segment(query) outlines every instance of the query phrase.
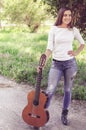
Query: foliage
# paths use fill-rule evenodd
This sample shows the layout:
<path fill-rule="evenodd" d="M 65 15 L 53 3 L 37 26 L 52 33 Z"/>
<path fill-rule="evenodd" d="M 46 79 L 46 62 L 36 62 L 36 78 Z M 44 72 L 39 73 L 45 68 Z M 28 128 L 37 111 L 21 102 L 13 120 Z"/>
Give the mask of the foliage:
<path fill-rule="evenodd" d="M 3 0 L 0 0 L 0 27 L 1 29 L 1 24 L 2 14 L 3 2 Z"/>
<path fill-rule="evenodd" d="M 10 0 L 4 0 L 4 17 L 8 19 L 13 23 L 26 24 L 31 30 L 31 32 L 35 32 L 38 28 L 43 20 L 46 18 L 46 14 L 45 10 L 46 4 L 44 7 L 43 4 L 40 0 L 37 0 L 37 2 L 35 2 L 32 0 L 14 0 L 16 1 Z"/>
<path fill-rule="evenodd" d="M 73 94 L 72 98 L 75 99 L 80 100 L 84 100 L 82 99 L 86 100 L 86 87 L 82 86 L 78 87 L 79 86 L 75 86 L 73 89 Z"/>
<path fill-rule="evenodd" d="M 19 31 L 9 32 L 5 30 L 5 31 L 0 32 L 0 74 L 4 75 L 19 82 L 25 82 L 29 84 L 34 85 L 36 84 L 36 80 L 37 74 L 36 69 L 38 65 L 40 55 L 45 52 L 47 41 L 47 34 L 43 33 L 42 34 L 23 32 Z M 78 72 L 76 77 L 75 78 L 73 90 L 73 98 L 86 100 L 86 53 L 85 48 L 82 53 L 77 58 L 78 68 Z M 51 57 L 47 63 L 47 65 L 43 71 L 43 77 L 41 87 L 44 89 L 47 85 L 47 81 L 49 70 L 51 63 Z M 60 91 L 60 95 L 64 93 L 62 93 L 63 85 L 63 81 L 61 81 L 58 89 Z M 73 44 L 76 44 L 76 40 L 75 43 Z M 77 47 L 76 45 L 75 49 Z M 58 93 L 59 95 L 59 92 Z"/>
<path fill-rule="evenodd" d="M 73 12 L 74 24 L 75 25 L 80 28 L 80 31 L 83 32 L 85 38 L 86 34 L 86 0 L 43 0 L 46 5 L 47 3 L 50 7 L 48 10 L 48 12 L 52 12 L 50 13 L 54 15 L 55 18 L 57 14 L 57 13 L 59 9 L 59 8 L 67 6 L 71 8 Z"/>

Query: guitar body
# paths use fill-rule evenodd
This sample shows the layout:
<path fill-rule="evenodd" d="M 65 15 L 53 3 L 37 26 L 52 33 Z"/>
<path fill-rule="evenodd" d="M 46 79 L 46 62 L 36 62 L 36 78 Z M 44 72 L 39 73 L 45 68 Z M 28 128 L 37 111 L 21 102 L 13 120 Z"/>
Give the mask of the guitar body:
<path fill-rule="evenodd" d="M 23 120 L 28 124 L 33 126 L 36 127 L 40 127 L 44 125 L 44 124 L 48 122 L 49 118 L 49 114 L 47 110 L 46 111 L 45 106 L 47 99 L 48 99 L 46 94 L 45 93 L 40 91 L 40 87 L 42 76 L 42 67 L 44 66 L 46 58 L 46 55 L 44 54 L 43 53 L 40 59 L 39 66 L 39 70 L 40 70 L 38 74 L 37 79 L 36 87 L 35 91 L 31 91 L 28 95 L 27 97 L 28 103 L 24 109 L 22 113 Z"/>
<path fill-rule="evenodd" d="M 33 104 L 34 99 L 35 91 L 31 91 L 28 95 L 27 97 L 28 99 L 28 104 L 24 109 L 22 113 L 23 120 L 28 124 L 36 127 L 40 127 L 44 125 L 46 122 L 47 124 L 48 118 L 49 120 L 49 115 L 48 111 L 44 109 L 45 104 L 47 100 L 47 96 L 42 92 L 40 92 L 39 104 L 36 106 Z"/>

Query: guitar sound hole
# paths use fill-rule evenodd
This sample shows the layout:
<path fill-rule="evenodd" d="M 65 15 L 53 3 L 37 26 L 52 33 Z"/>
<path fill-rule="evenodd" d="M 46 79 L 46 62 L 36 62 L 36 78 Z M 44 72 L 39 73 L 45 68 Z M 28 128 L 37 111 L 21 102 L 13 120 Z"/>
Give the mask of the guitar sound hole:
<path fill-rule="evenodd" d="M 40 118 L 40 116 L 38 115 L 33 114 L 29 113 L 27 114 L 30 116 L 36 118 Z"/>

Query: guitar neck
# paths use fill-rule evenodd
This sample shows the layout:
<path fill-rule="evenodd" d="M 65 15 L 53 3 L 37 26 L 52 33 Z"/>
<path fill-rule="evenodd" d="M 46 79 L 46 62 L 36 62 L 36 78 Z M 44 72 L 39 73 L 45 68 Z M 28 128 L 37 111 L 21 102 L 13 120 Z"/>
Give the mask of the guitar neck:
<path fill-rule="evenodd" d="M 39 98 L 40 92 L 40 88 L 42 76 L 42 70 L 41 68 L 39 73 L 38 73 L 36 86 L 34 99 L 33 103 L 34 105 L 38 105 L 39 103 Z"/>

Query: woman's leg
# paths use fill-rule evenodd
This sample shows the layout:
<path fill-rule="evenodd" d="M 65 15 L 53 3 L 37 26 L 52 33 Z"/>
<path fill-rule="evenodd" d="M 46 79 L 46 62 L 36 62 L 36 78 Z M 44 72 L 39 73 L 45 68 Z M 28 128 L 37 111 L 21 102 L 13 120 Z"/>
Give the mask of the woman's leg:
<path fill-rule="evenodd" d="M 53 68 L 51 67 L 49 74 L 48 81 L 48 86 L 46 90 L 46 94 L 48 95 L 48 99 L 46 103 L 45 108 L 48 108 L 50 104 L 50 102 L 52 98 L 52 97 L 54 94 L 56 90 L 58 84 L 61 78 L 62 73 L 63 72 L 55 68 Z"/>
<path fill-rule="evenodd" d="M 72 94 L 72 89 L 74 78 L 74 77 L 76 74 L 77 70 L 77 66 L 75 61 L 74 59 L 71 63 L 70 61 L 71 64 L 68 63 L 68 68 L 64 70 L 64 92 L 63 107 L 61 119 L 63 124 L 66 125 L 68 124 L 67 116 L 68 112 L 68 108 L 71 101 L 71 94 L 72 96 L 71 92 Z"/>
<path fill-rule="evenodd" d="M 71 101 L 72 89 L 74 78 L 75 74 L 76 76 L 76 70 L 75 72 L 73 68 L 71 68 L 66 70 L 65 69 L 64 76 L 64 94 L 63 105 L 63 109 L 68 109 L 69 105 Z"/>

